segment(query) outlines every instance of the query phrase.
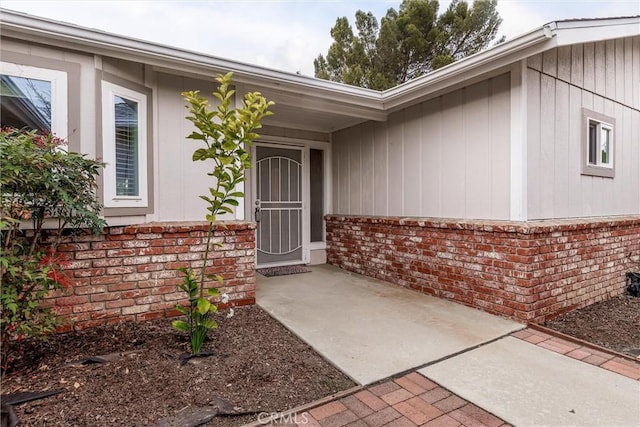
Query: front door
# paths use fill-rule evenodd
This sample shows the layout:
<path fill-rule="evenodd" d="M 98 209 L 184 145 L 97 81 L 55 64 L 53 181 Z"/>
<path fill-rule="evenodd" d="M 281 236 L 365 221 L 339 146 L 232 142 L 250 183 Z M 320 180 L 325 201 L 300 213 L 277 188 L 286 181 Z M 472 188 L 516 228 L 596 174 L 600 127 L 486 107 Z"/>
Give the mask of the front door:
<path fill-rule="evenodd" d="M 265 146 L 257 145 L 255 153 L 255 182 L 254 211 L 257 224 L 257 266 L 297 264 L 303 261 L 303 234 L 302 163 L 302 149 Z"/>

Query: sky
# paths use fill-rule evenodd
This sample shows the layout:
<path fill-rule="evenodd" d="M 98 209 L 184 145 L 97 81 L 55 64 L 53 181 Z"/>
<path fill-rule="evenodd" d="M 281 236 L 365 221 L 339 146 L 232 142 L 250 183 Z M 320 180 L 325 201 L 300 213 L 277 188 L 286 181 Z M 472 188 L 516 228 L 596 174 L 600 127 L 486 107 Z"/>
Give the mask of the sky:
<path fill-rule="evenodd" d="M 356 10 L 371 11 L 379 20 L 390 7 L 398 9 L 401 0 L 202 0 L 108 0 L 0 0 L 0 7 L 47 18 L 199 52 L 223 58 L 285 71 L 313 75 L 313 61 L 320 53 L 325 55 L 332 41 L 330 30 L 338 17 L 346 16 L 353 25 Z M 555 20 L 566 19 L 640 15 L 640 0 L 498 0 L 498 10 L 503 21 L 498 35 L 511 38 Z M 451 0 L 440 0 L 440 11 L 446 10 Z"/>

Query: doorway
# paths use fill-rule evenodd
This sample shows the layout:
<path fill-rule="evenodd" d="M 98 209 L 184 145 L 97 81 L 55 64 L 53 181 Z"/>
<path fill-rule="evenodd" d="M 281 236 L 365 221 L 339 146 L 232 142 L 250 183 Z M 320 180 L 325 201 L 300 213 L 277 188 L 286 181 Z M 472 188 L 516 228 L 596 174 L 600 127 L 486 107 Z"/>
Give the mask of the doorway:
<path fill-rule="evenodd" d="M 254 218 L 257 223 L 256 244 L 257 266 L 270 266 L 299 264 L 303 262 L 305 247 L 303 233 L 305 222 L 303 207 L 303 148 L 293 147 L 284 147 L 269 145 L 255 145 L 254 191 L 253 204 Z"/>

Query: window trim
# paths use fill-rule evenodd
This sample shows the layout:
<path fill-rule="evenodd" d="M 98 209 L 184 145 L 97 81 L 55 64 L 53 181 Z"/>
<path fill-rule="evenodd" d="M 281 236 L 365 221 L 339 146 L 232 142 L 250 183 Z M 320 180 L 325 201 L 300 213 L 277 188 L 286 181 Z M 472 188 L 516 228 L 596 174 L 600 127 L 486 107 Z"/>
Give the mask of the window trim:
<path fill-rule="evenodd" d="M 147 94 L 103 79 L 101 83 L 102 97 L 102 154 L 105 165 L 103 172 L 103 178 L 104 182 L 103 189 L 104 198 L 103 203 L 105 208 L 149 208 L 149 184 L 148 165 L 149 133 L 152 131 L 148 123 L 148 112 L 149 98 Z M 138 166 L 139 192 L 138 196 L 119 196 L 116 189 L 115 154 L 115 115 L 113 99 L 115 95 L 135 101 L 139 106 L 138 112 L 139 116 L 138 145 Z"/>
<path fill-rule="evenodd" d="M 583 107 L 582 112 L 582 138 L 581 142 L 582 148 L 581 152 L 582 158 L 582 175 L 609 178 L 615 178 L 615 163 L 616 147 L 615 138 L 616 134 L 615 125 L 615 118 L 598 113 Z M 597 164 L 589 163 L 590 127 L 591 123 L 596 123 L 599 131 L 603 127 L 610 130 L 610 145 L 609 149 L 610 163 L 605 165 L 599 163 Z"/>
<path fill-rule="evenodd" d="M 68 73 L 64 71 L 10 62 L 0 61 L 0 74 L 23 78 L 46 81 L 51 82 L 51 132 L 56 136 L 63 139 L 68 140 L 68 112 L 69 108 L 68 101 Z"/>

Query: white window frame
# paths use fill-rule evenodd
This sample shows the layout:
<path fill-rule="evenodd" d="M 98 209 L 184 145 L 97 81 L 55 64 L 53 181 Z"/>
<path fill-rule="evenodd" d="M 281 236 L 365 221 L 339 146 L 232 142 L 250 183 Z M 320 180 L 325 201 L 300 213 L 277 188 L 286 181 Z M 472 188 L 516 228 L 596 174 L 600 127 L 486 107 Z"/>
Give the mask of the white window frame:
<path fill-rule="evenodd" d="M 106 81 L 102 81 L 102 104 L 103 160 L 105 164 L 103 175 L 104 179 L 104 207 L 109 208 L 120 208 L 148 207 L 147 142 L 147 95 Z M 115 112 L 114 99 L 115 95 L 138 103 L 138 122 L 139 126 L 138 133 L 138 182 L 139 194 L 135 196 L 125 196 L 117 195 L 116 182 L 116 170 L 115 166 L 116 158 L 115 135 Z"/>
<path fill-rule="evenodd" d="M 0 74 L 17 77 L 47 81 L 51 82 L 51 132 L 56 136 L 66 140 L 68 137 L 68 81 L 67 72 L 6 62 L 0 62 Z"/>
<path fill-rule="evenodd" d="M 583 127 L 582 174 L 584 175 L 611 178 L 615 177 L 615 154 L 616 150 L 615 143 L 615 119 L 587 109 L 583 109 Z M 609 130 L 608 162 L 603 164 L 600 150 L 602 130 Z M 591 163 L 589 159 L 591 140 L 591 135 L 590 128 L 592 124 L 596 124 L 596 147 L 598 147 L 598 152 L 595 163 Z"/>

